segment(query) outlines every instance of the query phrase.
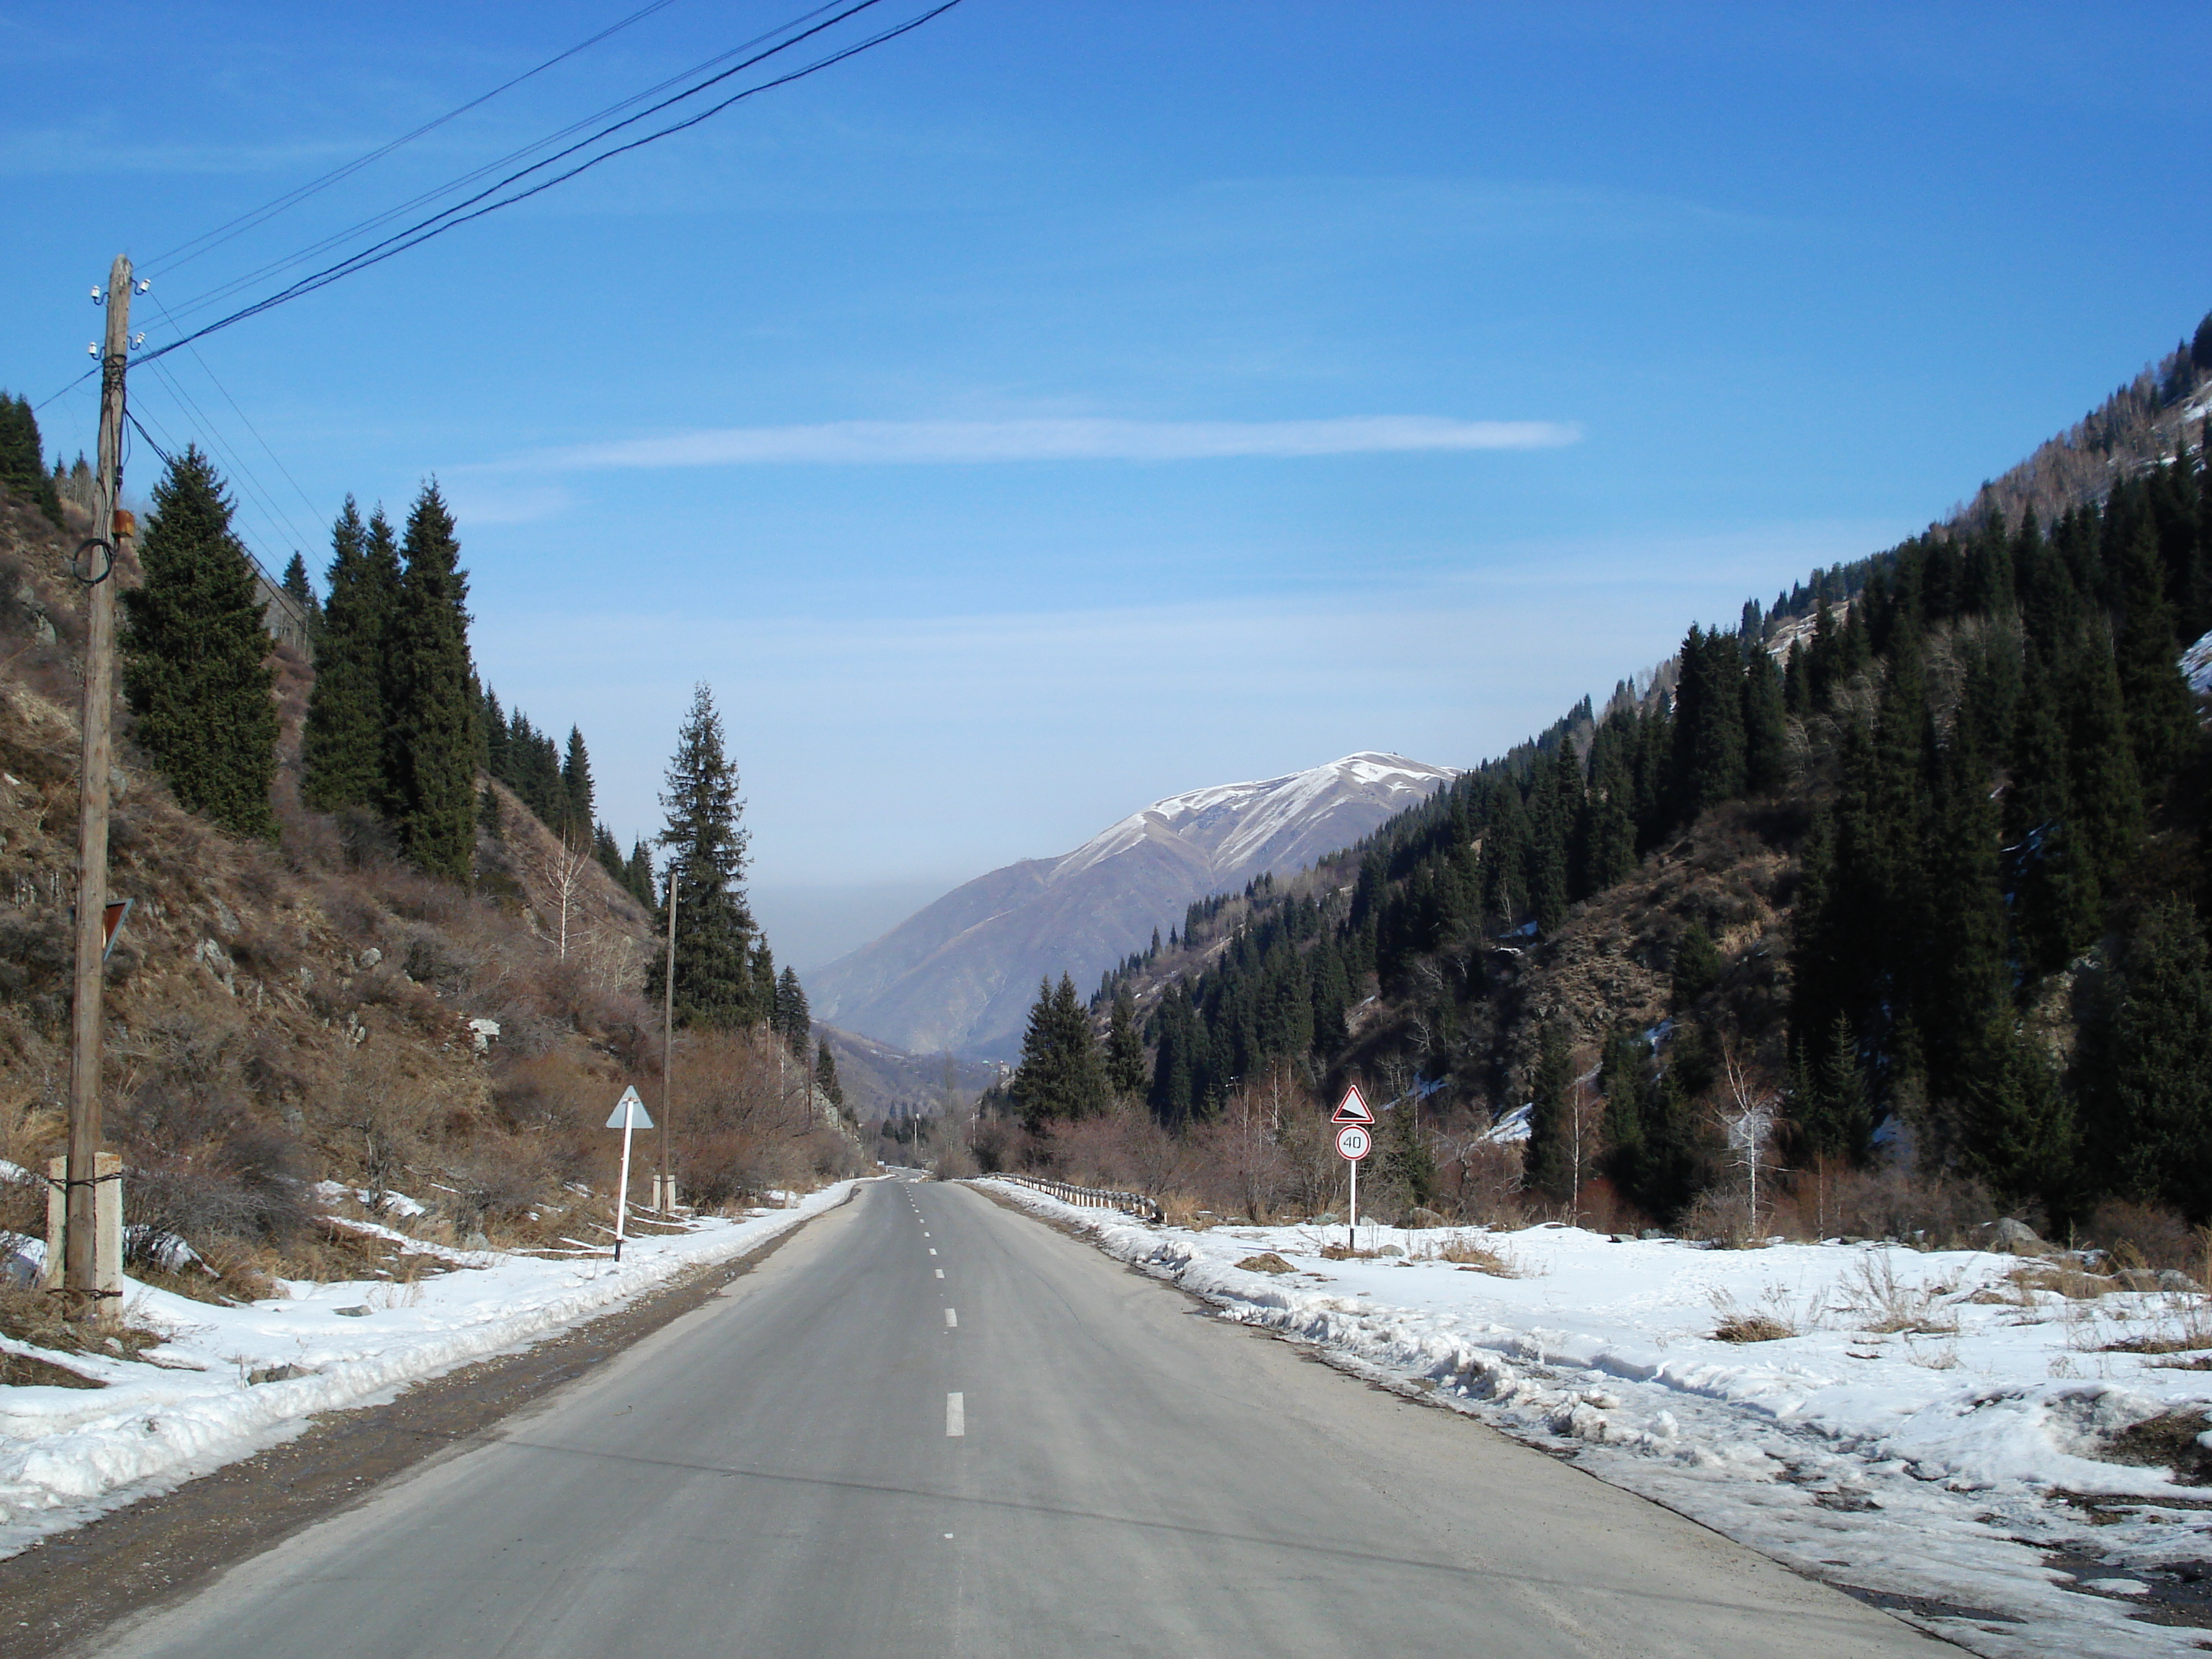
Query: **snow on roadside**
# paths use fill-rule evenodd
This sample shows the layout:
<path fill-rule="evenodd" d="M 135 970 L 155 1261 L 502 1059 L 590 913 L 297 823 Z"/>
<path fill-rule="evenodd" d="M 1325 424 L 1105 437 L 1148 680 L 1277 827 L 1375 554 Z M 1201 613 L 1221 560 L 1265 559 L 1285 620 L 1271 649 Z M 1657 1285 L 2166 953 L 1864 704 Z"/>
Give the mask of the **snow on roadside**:
<path fill-rule="evenodd" d="M 558 1259 L 445 1249 L 356 1222 L 459 1267 L 416 1281 L 286 1282 L 289 1297 L 221 1308 L 143 1285 L 126 1290 L 131 1320 L 170 1333 L 168 1342 L 146 1352 L 152 1363 L 47 1352 L 0 1337 L 0 1349 L 38 1356 L 106 1383 L 98 1390 L 45 1386 L 0 1389 L 0 1556 L 296 1436 L 315 1413 L 369 1404 L 404 1386 L 529 1342 L 657 1287 L 686 1269 L 738 1256 L 846 1200 L 860 1182 L 845 1181 L 738 1221 L 702 1218 L 684 1233 L 629 1239 L 618 1265 L 607 1257 Z M 252 1374 L 285 1370 L 298 1373 L 255 1383 Z"/>
<path fill-rule="evenodd" d="M 1556 1225 L 1505 1233 L 1360 1228 L 1360 1249 L 1407 1253 L 1373 1259 L 1325 1260 L 1321 1248 L 1345 1241 L 1342 1226 L 1160 1228 L 994 1181 L 994 1191 L 1087 1233 L 1101 1249 L 1212 1301 L 1226 1317 L 1320 1345 L 1348 1369 L 1398 1380 L 1816 1577 L 1875 1594 L 1928 1629 L 1994 1659 L 2198 1654 L 2208 1632 L 2136 1619 L 2148 1588 L 2211 1572 L 2207 1489 L 2174 1485 L 2170 1471 L 2107 1461 L 2112 1437 L 2166 1410 L 2201 1411 L 2212 1397 L 2212 1376 L 2156 1364 L 2161 1356 L 2105 1352 L 2111 1341 L 2168 1332 L 2202 1316 L 2203 1297 L 2143 1292 L 2079 1303 L 2015 1284 L 2018 1258 L 1838 1243 L 1722 1252 L 1672 1240 L 1631 1241 Z M 1730 1344 L 1712 1334 L 1729 1315 L 1762 1315 L 1802 1334 Z M 1455 1243 L 1486 1247 L 1520 1274 L 1504 1279 L 1435 1257 Z M 1271 1252 L 1293 1272 L 1240 1268 Z"/>

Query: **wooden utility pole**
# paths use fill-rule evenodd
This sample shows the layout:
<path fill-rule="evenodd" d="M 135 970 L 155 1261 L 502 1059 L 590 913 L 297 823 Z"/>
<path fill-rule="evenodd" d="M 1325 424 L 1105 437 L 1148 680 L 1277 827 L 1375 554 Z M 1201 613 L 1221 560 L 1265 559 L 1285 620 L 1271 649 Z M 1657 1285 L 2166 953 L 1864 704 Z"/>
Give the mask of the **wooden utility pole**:
<path fill-rule="evenodd" d="M 98 1155 L 101 1141 L 101 1072 L 109 823 L 115 586 L 112 579 L 121 545 L 134 529 L 118 507 L 132 270 L 128 256 L 117 256 L 106 290 L 94 533 L 80 550 L 86 606 L 75 943 L 63 1286 L 68 1312 L 74 1319 L 99 1316 L 115 1291 L 101 1292 L 97 1251 Z"/>
<path fill-rule="evenodd" d="M 673 1064 L 672 1017 L 678 888 L 675 863 L 672 858 L 669 874 L 668 901 L 668 924 L 664 997 L 663 1114 L 660 1121 L 660 1207 L 672 1212 L 676 1203 L 671 1159 L 671 1097 Z"/>

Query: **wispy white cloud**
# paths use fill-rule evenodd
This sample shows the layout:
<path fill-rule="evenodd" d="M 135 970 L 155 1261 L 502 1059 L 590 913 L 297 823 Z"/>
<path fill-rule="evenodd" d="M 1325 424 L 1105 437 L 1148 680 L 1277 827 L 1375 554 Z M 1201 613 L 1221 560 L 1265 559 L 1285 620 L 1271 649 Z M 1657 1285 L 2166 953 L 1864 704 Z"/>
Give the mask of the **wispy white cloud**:
<path fill-rule="evenodd" d="M 1573 444 L 1583 435 L 1577 424 L 1542 421 L 1470 421 L 1426 416 L 1369 416 L 1325 419 L 1248 422 L 1057 417 L 984 421 L 850 421 L 786 426 L 730 428 L 550 450 L 493 466 L 506 469 L 591 470 L 807 464 L 868 465 L 965 464 L 1092 459 L 1159 461 L 1247 457 L 1297 458 L 1364 453 L 1540 449 Z"/>

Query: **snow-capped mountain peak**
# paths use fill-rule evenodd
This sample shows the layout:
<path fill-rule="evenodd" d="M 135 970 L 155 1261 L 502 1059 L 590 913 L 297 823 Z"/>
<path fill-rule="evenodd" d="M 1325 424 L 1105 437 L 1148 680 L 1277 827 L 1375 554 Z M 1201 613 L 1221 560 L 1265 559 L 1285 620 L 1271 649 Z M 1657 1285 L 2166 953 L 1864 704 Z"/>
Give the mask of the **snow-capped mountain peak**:
<path fill-rule="evenodd" d="M 1015 1046 L 1038 979 L 1068 972 L 1086 987 L 1105 969 L 1176 924 L 1191 901 L 1242 886 L 1263 873 L 1287 875 L 1354 842 L 1449 780 L 1451 769 L 1365 750 L 1318 767 L 1269 779 L 1201 787 L 1164 798 L 1121 819 L 1065 855 L 1012 865 L 957 888 L 879 939 L 819 971 L 809 982 L 817 1009 L 842 1025 L 913 1050 L 995 1054 Z"/>

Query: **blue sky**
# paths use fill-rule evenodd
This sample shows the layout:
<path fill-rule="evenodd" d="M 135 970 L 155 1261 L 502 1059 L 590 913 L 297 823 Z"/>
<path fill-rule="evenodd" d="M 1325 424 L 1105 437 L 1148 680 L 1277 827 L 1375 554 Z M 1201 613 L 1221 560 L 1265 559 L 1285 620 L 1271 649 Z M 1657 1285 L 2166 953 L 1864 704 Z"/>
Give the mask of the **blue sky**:
<path fill-rule="evenodd" d="M 652 829 L 659 776 L 695 680 L 714 685 L 746 784 L 758 903 L 785 957 L 811 963 L 956 881 L 1017 857 L 1058 853 L 1150 798 L 1376 748 L 1470 764 L 1668 652 L 1685 628 L 1928 523 L 2175 341 L 2212 305 L 2212 219 L 2202 209 L 2212 118 L 2192 78 L 2212 42 L 2203 6 L 1523 6 L 969 0 L 925 30 L 167 358 L 134 376 L 134 405 L 160 434 L 210 443 L 239 476 L 242 531 L 265 559 L 325 561 L 327 523 L 347 491 L 398 510 L 435 473 L 459 512 L 483 673 L 545 728 L 584 727 L 617 834 Z M 524 70 L 635 9 L 611 3 L 322 8 L 162 3 L 73 12 L 0 0 L 0 176 L 13 207 L 0 282 L 0 385 L 40 399 L 80 374 L 100 319 L 84 295 L 125 247 L 156 276 L 136 325 L 173 338 L 165 312 L 732 46 L 803 9 L 683 0 L 188 264 L 159 256 Z M 94 404 L 82 387 L 41 411 L 52 447 L 89 447 Z"/>

